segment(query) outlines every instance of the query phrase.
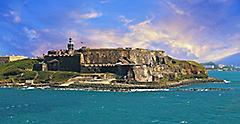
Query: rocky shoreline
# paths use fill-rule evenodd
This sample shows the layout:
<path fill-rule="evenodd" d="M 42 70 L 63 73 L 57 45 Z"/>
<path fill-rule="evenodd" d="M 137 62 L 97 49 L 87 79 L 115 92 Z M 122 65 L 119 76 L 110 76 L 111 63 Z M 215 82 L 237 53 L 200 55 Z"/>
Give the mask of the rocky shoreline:
<path fill-rule="evenodd" d="M 131 92 L 154 91 L 168 91 L 168 89 L 173 88 L 185 86 L 195 84 L 207 83 L 214 82 L 218 83 L 222 83 L 225 81 L 213 78 L 205 78 L 203 79 L 188 79 L 177 82 L 172 82 L 160 83 L 134 83 L 136 84 L 130 83 L 117 83 L 117 82 L 109 84 L 83 84 L 85 83 L 79 84 L 75 84 L 67 86 L 60 86 L 59 83 L 39 83 L 35 84 L 15 83 L 0 83 L 0 87 L 5 88 L 16 88 L 33 89 L 37 88 L 38 89 L 47 89 L 66 90 L 77 90 L 96 91 L 104 91 L 123 92 Z"/>

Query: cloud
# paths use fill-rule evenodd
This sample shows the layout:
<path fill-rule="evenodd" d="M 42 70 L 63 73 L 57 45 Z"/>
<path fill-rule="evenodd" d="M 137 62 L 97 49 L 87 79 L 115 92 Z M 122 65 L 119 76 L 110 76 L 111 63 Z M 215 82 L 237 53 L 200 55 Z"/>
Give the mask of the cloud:
<path fill-rule="evenodd" d="M 106 31 L 98 30 L 91 30 L 88 37 L 89 37 L 89 40 L 94 41 L 100 41 L 101 39 L 101 45 L 99 46 L 110 46 L 113 44 L 120 45 L 118 46 L 123 46 L 138 47 L 149 48 L 151 47 L 151 43 L 156 42 L 160 42 L 171 45 L 173 47 L 180 47 L 185 48 L 191 51 L 192 50 L 192 46 L 185 43 L 186 44 L 182 44 L 185 42 L 177 42 L 177 40 L 172 36 L 170 34 L 163 31 L 157 28 L 154 28 L 153 24 L 152 26 L 151 24 L 151 20 L 145 20 L 145 21 L 138 23 L 134 25 L 130 25 L 128 26 L 129 32 L 121 32 L 113 30 L 104 30 Z"/>
<path fill-rule="evenodd" d="M 200 61 L 209 61 L 216 60 L 240 51 L 239 45 L 240 35 L 236 34 L 233 35 L 230 27 L 223 27 L 228 24 L 233 25 L 231 20 L 225 17 L 223 10 L 228 11 L 217 4 L 212 7 L 213 3 L 208 1 L 202 5 L 204 1 L 191 1 L 187 2 L 170 1 L 161 2 L 161 6 L 164 10 L 160 12 L 158 7 L 156 11 L 152 7 L 150 14 L 155 18 L 142 20 L 142 18 L 135 18 L 138 13 L 131 15 L 134 19 L 121 15 L 125 13 L 119 13 L 118 19 L 125 27 L 123 28 L 114 24 L 113 20 L 117 20 L 110 17 L 116 18 L 116 16 L 106 17 L 98 23 L 104 23 L 103 25 L 95 27 L 90 25 L 93 23 L 85 20 L 94 19 L 103 16 L 102 12 L 93 11 L 84 11 L 85 9 L 72 12 L 67 11 L 69 17 L 64 17 L 63 22 L 53 22 L 58 25 L 55 27 L 47 26 L 40 30 L 33 29 L 26 27 L 22 28 L 29 41 L 34 40 L 34 44 L 32 48 L 32 54 L 35 55 L 35 54 L 39 55 L 51 49 L 64 49 L 67 42 L 67 37 L 73 37 L 77 48 L 78 47 L 82 46 L 81 42 L 84 42 L 87 47 L 115 47 L 113 48 L 122 47 L 138 47 L 152 49 L 159 49 L 167 51 L 171 56 L 183 59 L 194 59 Z M 12 16 L 8 16 L 12 21 L 12 18 L 16 22 L 21 22 L 21 18 L 17 12 L 9 12 L 8 15 L 18 15 L 19 19 Z M 103 4 L 109 0 L 101 0 Z M 230 34 L 228 37 L 225 36 L 226 32 Z M 220 32 L 222 28 L 225 32 Z M 150 15 L 141 15 L 146 17 Z M 211 17 L 213 19 L 205 19 Z M 61 18 L 55 19 L 53 20 L 57 20 Z"/>
<path fill-rule="evenodd" d="M 231 47 L 225 49 L 221 49 L 226 45 L 221 43 L 216 43 L 219 41 L 214 41 L 202 39 L 202 35 L 198 34 L 199 30 L 203 30 L 203 26 L 195 24 L 191 21 L 184 23 L 181 22 L 181 20 L 169 21 L 164 23 L 160 22 L 154 23 L 150 20 L 146 20 L 136 24 L 128 25 L 129 31 L 125 32 L 120 31 L 111 29 L 107 30 L 93 29 L 95 30 L 88 30 L 84 38 L 89 42 L 88 47 L 125 47 L 144 48 L 148 48 L 166 50 L 171 56 L 183 59 L 194 59 L 198 61 L 203 61 L 216 60 L 236 52 L 240 49 Z M 190 30 L 189 28 L 194 28 Z"/>
<path fill-rule="evenodd" d="M 91 11 L 90 12 L 84 13 L 77 13 L 75 12 L 71 13 L 72 18 L 81 20 L 82 19 L 92 19 L 100 17 L 103 15 L 101 12 Z"/>
<path fill-rule="evenodd" d="M 40 56 L 44 54 L 49 50 L 60 49 L 64 49 L 66 48 L 66 44 L 68 41 L 68 37 L 67 39 L 66 33 L 56 29 L 39 29 L 41 30 L 28 29 L 29 34 L 33 34 L 28 36 L 30 38 L 28 42 L 32 42 L 28 44 L 30 45 L 29 51 L 31 51 L 31 55 L 34 56 Z M 36 37 L 36 40 L 35 38 L 33 43 L 31 39 L 32 37 L 30 36 Z M 32 33 L 35 32 L 37 33 Z"/>
<path fill-rule="evenodd" d="M 181 15 L 185 15 L 186 14 L 183 10 L 179 8 L 174 4 L 168 1 L 166 1 L 166 3 L 176 14 Z"/>
<path fill-rule="evenodd" d="M 39 38 L 39 35 L 36 30 L 27 28 L 28 27 L 24 27 L 23 30 L 26 36 L 29 40 L 33 40 Z"/>
<path fill-rule="evenodd" d="M 209 55 L 209 57 L 216 58 L 213 60 L 218 60 L 231 55 L 235 54 L 240 52 L 240 44 L 239 46 L 240 38 L 240 33 L 236 32 L 238 33 L 235 33 L 229 36 L 226 40 L 228 42 L 226 46 L 226 42 L 220 43 L 218 44 L 221 44 L 222 48 L 218 48 L 220 49 L 214 54 Z"/>
<path fill-rule="evenodd" d="M 175 43 L 175 39 L 173 38 L 168 34 L 158 29 L 151 25 L 151 20 L 145 20 L 145 21 L 138 23 L 134 25 L 130 25 L 128 26 L 129 30 L 129 32 L 121 32 L 114 30 L 104 30 L 106 31 L 98 30 L 92 30 L 89 32 L 88 39 L 92 42 L 101 43 L 96 46 L 103 47 L 116 46 L 127 47 L 125 46 L 131 47 L 150 48 L 152 43 L 155 42 L 161 42 L 166 44 L 170 44 L 174 47 L 183 46 L 183 44 L 181 44 Z M 184 48 L 191 48 L 188 46 L 186 44 Z"/>
<path fill-rule="evenodd" d="M 134 21 L 132 19 L 128 19 L 124 16 L 120 15 L 122 16 L 119 16 L 120 23 L 121 21 L 125 26 Z"/>
<path fill-rule="evenodd" d="M 16 23 L 20 23 L 21 22 L 21 18 L 19 13 L 16 11 L 10 10 L 9 12 L 3 15 L 4 16 L 9 18 L 13 21 L 12 22 Z"/>
<path fill-rule="evenodd" d="M 186 35 L 186 33 L 180 30 L 185 27 L 178 28 L 180 26 L 176 27 L 177 25 L 169 23 L 170 24 L 166 24 L 166 26 L 162 26 L 157 24 L 152 24 L 152 22 L 148 20 L 147 20 L 137 24 L 129 26 L 131 33 L 127 34 L 126 35 L 125 39 L 133 44 L 138 44 L 138 48 L 139 47 L 143 46 L 147 48 L 152 48 L 151 44 L 154 43 L 160 43 L 168 46 L 171 50 L 170 52 L 176 53 L 180 49 L 182 50 L 180 51 L 185 51 L 190 56 L 194 55 L 194 56 L 198 57 L 202 56 L 200 51 L 202 51 L 199 44 L 193 42 L 192 43 L 193 39 L 190 35 Z"/>
<path fill-rule="evenodd" d="M 210 37 L 202 37 L 204 32 L 208 31 L 208 27 L 203 26 L 205 25 L 200 25 L 193 20 L 182 18 L 175 18 L 162 22 L 158 20 L 154 20 L 147 19 L 141 22 L 135 24 L 129 23 L 127 24 L 128 31 L 116 29 L 96 29 L 98 28 L 81 30 L 82 29 L 72 29 L 68 28 L 65 32 L 53 31 L 48 29 L 41 32 L 26 28 L 25 29 L 26 34 L 28 34 L 29 39 L 35 38 L 41 35 L 42 36 L 38 42 L 38 44 L 46 44 L 40 46 L 36 45 L 37 49 L 32 52 L 33 55 L 43 53 L 50 49 L 64 49 L 67 41 L 67 37 L 73 37 L 77 48 L 83 45 L 87 45 L 87 47 L 97 48 L 106 47 L 118 48 L 119 47 L 126 47 L 158 49 L 167 51 L 167 53 L 174 57 L 182 59 L 192 59 L 203 62 L 206 61 L 212 61 L 220 59 L 224 57 L 240 51 L 239 45 L 238 45 L 240 38 L 240 34 L 231 35 L 226 41 L 229 41 L 227 48 L 225 43 L 219 41 Z M 52 37 L 58 37 L 57 39 Z M 80 43 L 84 41 L 84 44 Z"/>
<path fill-rule="evenodd" d="M 32 55 L 35 56 L 41 56 L 45 53 L 47 52 L 45 51 L 48 51 L 51 45 L 54 45 L 47 42 L 44 43 L 42 43 L 37 46 L 36 49 L 31 52 Z"/>

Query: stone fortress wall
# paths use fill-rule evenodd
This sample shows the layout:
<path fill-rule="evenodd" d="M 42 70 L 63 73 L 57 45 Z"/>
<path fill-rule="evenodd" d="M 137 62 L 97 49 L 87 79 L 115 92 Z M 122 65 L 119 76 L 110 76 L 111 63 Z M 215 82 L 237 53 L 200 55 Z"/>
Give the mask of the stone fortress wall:
<path fill-rule="evenodd" d="M 137 48 L 135 49 L 129 48 L 125 48 L 107 49 L 92 49 L 89 48 L 85 49 L 79 49 L 77 52 L 77 54 L 82 54 L 83 59 L 81 64 L 114 64 L 118 63 L 125 64 L 151 64 L 153 62 L 158 63 L 163 61 L 162 57 L 166 56 L 164 52 L 165 51 L 156 51 L 144 49 Z"/>
<path fill-rule="evenodd" d="M 0 65 L 2 63 L 6 63 L 20 60 L 28 58 L 24 56 L 1 56 L 0 59 Z"/>
<path fill-rule="evenodd" d="M 47 65 L 48 70 L 47 68 L 47 70 L 58 71 L 71 71 L 80 72 L 80 56 L 78 55 L 66 55 L 62 56 L 45 56 L 44 59 L 44 63 L 48 64 Z"/>

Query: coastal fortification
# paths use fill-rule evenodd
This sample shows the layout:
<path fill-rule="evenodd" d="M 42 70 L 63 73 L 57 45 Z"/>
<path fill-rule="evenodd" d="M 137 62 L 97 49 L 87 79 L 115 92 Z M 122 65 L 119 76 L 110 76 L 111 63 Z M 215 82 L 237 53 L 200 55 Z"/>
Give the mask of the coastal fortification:
<path fill-rule="evenodd" d="M 83 73 L 112 73 L 117 75 L 119 79 L 122 79 L 130 81 L 143 82 L 156 82 L 171 81 L 180 80 L 188 78 L 203 78 L 207 77 L 207 73 L 204 67 L 197 63 L 193 61 L 182 61 L 174 59 L 165 54 L 165 52 L 161 50 L 153 50 L 137 48 L 119 48 L 113 49 L 105 48 L 93 49 L 85 47 L 78 49 L 74 49 L 74 44 L 71 38 L 69 38 L 69 42 L 66 50 L 53 50 L 44 55 L 44 59 L 42 63 L 36 64 L 34 66 L 34 70 L 41 71 L 47 70 L 52 71 L 71 71 Z"/>
<path fill-rule="evenodd" d="M 0 56 L 0 64 L 3 63 L 13 62 L 16 61 L 25 59 L 28 57 L 22 56 Z"/>

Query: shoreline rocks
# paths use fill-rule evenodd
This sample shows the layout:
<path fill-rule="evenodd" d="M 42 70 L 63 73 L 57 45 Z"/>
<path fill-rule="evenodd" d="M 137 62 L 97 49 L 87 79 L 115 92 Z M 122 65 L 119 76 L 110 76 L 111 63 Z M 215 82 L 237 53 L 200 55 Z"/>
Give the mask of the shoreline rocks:
<path fill-rule="evenodd" d="M 24 84 L 10 83 L 0 83 L 0 87 L 4 87 L 25 88 L 30 87 L 42 89 L 47 89 L 51 88 L 56 89 L 73 89 L 78 90 L 97 91 L 106 91 L 121 92 L 136 91 L 134 92 L 149 91 L 163 91 L 163 89 L 166 89 L 180 87 L 194 84 L 207 83 L 213 82 L 222 83 L 225 81 L 213 78 L 205 78 L 203 79 L 188 79 L 177 82 L 167 82 L 162 84 L 154 83 L 151 84 L 147 83 L 143 84 L 135 83 L 137 84 L 125 83 L 121 83 L 101 84 L 83 84 L 85 83 L 77 84 L 72 84 L 68 86 L 52 85 L 51 85 L 47 83 L 34 85 L 34 84 L 29 85 Z"/>

